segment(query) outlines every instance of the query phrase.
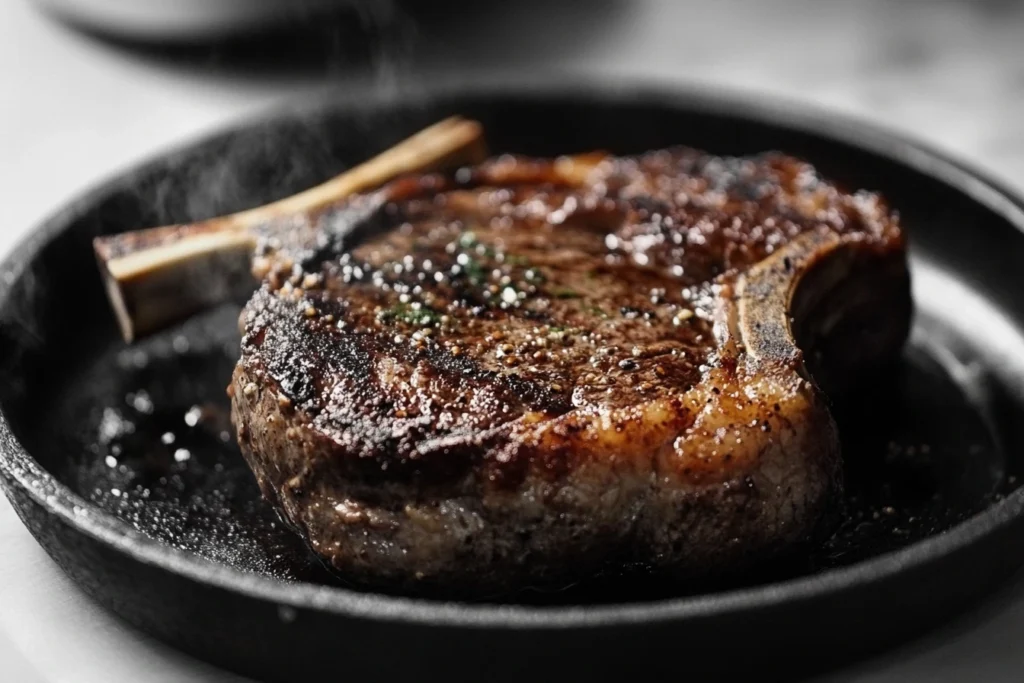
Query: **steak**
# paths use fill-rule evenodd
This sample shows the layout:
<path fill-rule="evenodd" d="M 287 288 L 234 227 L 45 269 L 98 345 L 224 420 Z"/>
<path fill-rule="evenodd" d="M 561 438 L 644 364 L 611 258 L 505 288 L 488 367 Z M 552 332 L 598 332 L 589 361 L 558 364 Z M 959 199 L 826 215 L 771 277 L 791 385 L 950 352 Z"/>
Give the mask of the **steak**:
<path fill-rule="evenodd" d="M 598 154 L 550 160 L 505 155 L 454 173 L 405 177 L 298 221 L 286 238 L 265 238 L 254 264 L 262 284 L 243 310 L 241 355 L 229 388 L 239 443 L 264 495 L 338 573 L 358 583 L 404 590 L 439 590 L 452 594 L 500 593 L 530 586 L 553 586 L 630 566 L 681 579 L 753 566 L 806 541 L 819 531 L 842 490 L 840 448 L 826 398 L 896 358 L 907 335 L 912 311 L 905 247 L 897 216 L 874 192 L 845 192 L 798 159 L 775 153 L 739 158 L 714 156 L 686 147 L 627 157 Z"/>

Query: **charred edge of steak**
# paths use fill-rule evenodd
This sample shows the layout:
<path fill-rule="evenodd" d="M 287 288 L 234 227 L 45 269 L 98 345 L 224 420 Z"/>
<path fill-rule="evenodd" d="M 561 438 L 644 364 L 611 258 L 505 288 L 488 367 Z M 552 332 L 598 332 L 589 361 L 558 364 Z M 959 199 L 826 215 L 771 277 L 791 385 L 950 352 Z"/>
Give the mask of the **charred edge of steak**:
<path fill-rule="evenodd" d="M 844 395 L 856 387 L 875 382 L 880 372 L 889 372 L 897 360 L 910 333 L 913 314 L 910 277 L 903 251 L 868 253 L 855 249 L 836 251 L 803 279 L 793 304 L 793 318 L 798 321 L 794 334 L 797 346 L 803 351 L 808 370 L 827 396 L 836 397 Z M 836 282 L 827 281 L 825 274 L 831 266 L 830 260 L 849 260 L 847 276 Z"/>
<path fill-rule="evenodd" d="M 288 431 L 294 418 L 270 391 L 236 400 L 252 378 L 239 369 L 234 378 L 233 418 L 238 427 L 243 452 L 267 497 L 275 501 L 340 577 L 359 586 L 422 595 L 476 598 L 506 594 L 528 587 L 554 589 L 593 575 L 616 573 L 629 566 L 632 574 L 688 579 L 715 573 L 737 574 L 806 540 L 840 488 L 838 450 L 834 428 L 822 403 L 797 382 L 792 395 L 779 395 L 779 408 L 755 406 L 760 422 L 739 436 L 751 441 L 759 434 L 773 433 L 777 443 L 757 449 L 753 465 L 709 486 L 689 485 L 672 476 L 673 485 L 657 485 L 646 472 L 631 475 L 590 464 L 576 466 L 553 486 L 546 477 L 529 476 L 515 490 L 489 489 L 476 467 L 468 468 L 459 480 L 425 481 L 414 478 L 388 481 L 364 479 L 333 467 L 332 446 L 311 430 Z M 502 436 L 461 455 L 482 466 L 487 448 L 500 451 Z M 282 451 L 303 456 L 282 459 Z"/>

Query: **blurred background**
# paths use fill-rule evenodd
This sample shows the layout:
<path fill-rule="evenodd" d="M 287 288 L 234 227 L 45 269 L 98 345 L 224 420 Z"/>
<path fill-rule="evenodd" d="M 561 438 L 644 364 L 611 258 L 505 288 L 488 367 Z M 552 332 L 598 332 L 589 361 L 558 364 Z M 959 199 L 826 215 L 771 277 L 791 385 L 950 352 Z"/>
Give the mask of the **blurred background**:
<path fill-rule="evenodd" d="M 0 253 L 78 193 L 128 165 L 209 130 L 327 87 L 395 89 L 433 77 L 485 76 L 497 82 L 527 71 L 725 87 L 790 98 L 865 118 L 922 139 L 1024 190 L 1024 2 L 1013 0 L 817 0 L 588 0 L 506 0 L 499 2 L 360 0 L 7 0 L 0 4 L 0 175 L 5 201 L 0 233 Z M 182 657 L 116 623 L 79 595 L 19 524 L 4 499 L 0 504 L 0 681 L 227 681 L 236 679 Z M 842 680 L 1013 680 L 1024 662 L 1016 647 L 1024 606 L 1011 605 L 860 668 Z"/>
<path fill-rule="evenodd" d="M 977 162 L 1012 182 L 1024 182 L 1024 47 L 1024 3 L 1013 0 L 745 0 L 507 0 L 500 2 L 365 0 L 9 0 L 0 7 L 0 71 L 3 75 L 0 180 L 18 200 L 8 208 L 3 235 L 31 224 L 75 192 L 140 157 L 273 103 L 321 87 L 373 82 L 384 88 L 429 75 L 534 71 L 558 71 L 710 84 L 782 95 L 860 115 L 910 133 Z"/>

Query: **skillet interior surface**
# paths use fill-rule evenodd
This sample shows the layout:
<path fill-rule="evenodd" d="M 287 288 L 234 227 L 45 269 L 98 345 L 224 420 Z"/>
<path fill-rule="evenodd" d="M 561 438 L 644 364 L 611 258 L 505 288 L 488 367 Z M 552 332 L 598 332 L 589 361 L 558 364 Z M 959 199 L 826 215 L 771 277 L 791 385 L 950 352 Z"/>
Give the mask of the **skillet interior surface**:
<path fill-rule="evenodd" d="M 618 665 L 601 652 L 611 641 L 624 657 L 682 637 L 693 646 L 693 666 L 721 672 L 745 664 L 721 659 L 724 644 L 746 636 L 759 638 L 757 666 L 808 669 L 888 643 L 959 607 L 1016 566 L 1023 551 L 1009 541 L 1020 524 L 1021 415 L 1024 411 L 1024 301 L 1015 295 L 1024 284 L 1024 238 L 1019 204 L 984 181 L 888 135 L 785 108 L 697 93 L 601 92 L 581 87 L 470 94 L 451 93 L 395 100 L 335 101 L 250 124 L 208 139 L 128 173 L 58 215 L 8 261 L 0 288 L 0 407 L 5 415 L 3 477 L 15 507 L 46 549 L 87 591 L 133 623 L 193 653 L 243 672 L 271 679 L 336 670 L 315 653 L 344 634 L 346 671 L 393 676 L 427 667 L 458 677 L 489 673 L 502 680 L 536 670 L 464 651 L 452 661 L 451 630 L 477 639 L 496 659 L 528 646 L 545 670 L 612 675 Z M 263 500 L 235 445 L 224 392 L 237 352 L 237 300 L 130 347 L 120 341 L 93 262 L 89 240 L 97 234 L 202 218 L 252 206 L 307 188 L 451 112 L 481 119 L 492 151 L 550 155 L 600 148 L 623 154 L 682 143 L 726 155 L 777 149 L 808 159 L 847 187 L 880 190 L 899 211 L 911 242 L 916 313 L 914 332 L 900 367 L 889 369 L 834 406 L 842 437 L 848 487 L 845 521 L 833 537 L 752 574 L 683 585 L 655 581 L 585 580 L 561 592 L 525 592 L 493 607 L 361 595 L 327 572 Z M 813 645 L 832 622 L 840 631 L 796 662 L 771 651 L 793 637 Z M 386 642 L 416 640 L 401 660 L 386 657 Z"/>

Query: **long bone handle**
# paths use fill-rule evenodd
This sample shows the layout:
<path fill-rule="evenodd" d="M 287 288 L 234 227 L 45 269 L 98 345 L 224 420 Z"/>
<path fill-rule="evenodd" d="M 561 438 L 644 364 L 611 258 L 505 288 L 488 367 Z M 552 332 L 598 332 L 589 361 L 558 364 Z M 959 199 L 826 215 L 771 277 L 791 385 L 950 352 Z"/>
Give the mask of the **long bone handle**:
<path fill-rule="evenodd" d="M 480 162 L 487 153 L 481 124 L 455 115 L 424 129 L 365 162 L 313 188 L 266 205 L 194 223 L 157 227 L 95 238 L 94 251 L 122 335 L 126 342 L 156 331 L 227 298 L 242 282 L 251 280 L 251 263 L 257 239 L 257 230 L 289 216 L 315 213 L 353 194 L 369 190 L 401 175 Z"/>

